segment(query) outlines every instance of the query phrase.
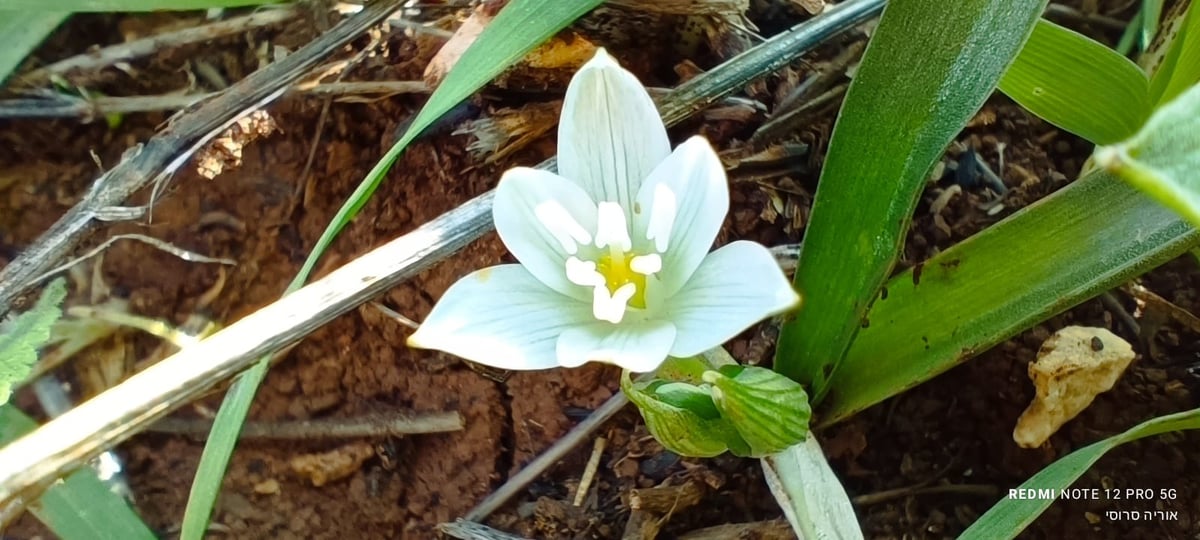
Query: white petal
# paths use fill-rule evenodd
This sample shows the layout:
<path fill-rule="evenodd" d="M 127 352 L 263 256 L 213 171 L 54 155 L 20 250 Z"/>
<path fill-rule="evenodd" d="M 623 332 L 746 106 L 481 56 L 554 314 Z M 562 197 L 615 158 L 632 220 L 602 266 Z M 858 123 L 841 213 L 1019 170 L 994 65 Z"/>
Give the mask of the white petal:
<path fill-rule="evenodd" d="M 675 327 L 669 322 L 661 320 L 616 325 L 603 322 L 570 328 L 561 335 L 557 344 L 558 362 L 565 367 L 575 367 L 591 361 L 611 363 L 634 372 L 649 372 L 657 368 L 666 358 L 676 335 Z"/>
<path fill-rule="evenodd" d="M 661 201 L 664 197 L 675 200 L 674 221 L 669 228 L 670 237 L 663 258 L 660 277 L 664 286 L 663 296 L 669 297 L 679 290 L 700 264 L 711 248 L 729 209 L 729 190 L 724 169 L 714 150 L 706 140 L 699 136 L 691 138 L 676 148 L 674 152 L 653 171 L 640 191 L 635 208 L 633 242 L 648 249 L 660 241 L 654 234 L 661 231 L 663 218 L 654 217 L 670 210 L 670 206 Z"/>
<path fill-rule="evenodd" d="M 519 167 L 505 172 L 496 190 L 493 209 L 493 216 L 497 232 L 506 246 L 521 263 L 539 280 L 556 291 L 583 300 L 590 300 L 590 291 L 571 282 L 567 277 L 566 260 L 577 251 L 574 243 L 585 244 L 579 234 L 596 229 L 597 207 L 579 186 L 551 172 Z"/>
<path fill-rule="evenodd" d="M 665 128 L 649 94 L 634 75 L 621 67 L 601 48 L 593 58 L 576 73 L 567 89 L 558 131 L 558 173 L 580 184 L 596 202 L 608 201 L 620 204 L 629 218 L 631 205 L 643 181 L 660 161 L 670 154 L 670 145 Z"/>
<path fill-rule="evenodd" d="M 776 260 L 765 247 L 749 241 L 736 241 L 713 252 L 704 261 L 681 290 L 666 302 L 664 317 L 669 318 L 676 326 L 678 334 L 669 355 L 680 357 L 696 355 L 723 343 L 762 319 L 782 312 L 795 306 L 799 301 L 799 297 L 778 266 Z"/>
<path fill-rule="evenodd" d="M 465 276 L 448 289 L 416 332 L 407 339 L 408 346 L 444 351 L 472 361 L 503 369 L 518 370 L 546 369 L 558 366 L 556 345 L 560 335 L 572 327 L 594 323 L 590 305 L 562 295 L 546 287 L 520 265 L 512 264 L 482 269 Z"/>

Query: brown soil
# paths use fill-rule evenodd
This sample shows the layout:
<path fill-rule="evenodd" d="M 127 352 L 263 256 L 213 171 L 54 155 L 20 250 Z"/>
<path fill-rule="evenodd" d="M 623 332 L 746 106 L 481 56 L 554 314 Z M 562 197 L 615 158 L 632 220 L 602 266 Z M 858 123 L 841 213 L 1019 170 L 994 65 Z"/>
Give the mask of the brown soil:
<path fill-rule="evenodd" d="M 340 318 L 303 341 L 271 371 L 255 402 L 250 418 L 261 421 L 331 417 L 393 411 L 459 411 L 467 429 L 452 434 L 369 441 L 242 442 L 233 458 L 214 520 L 214 533 L 235 538 L 432 538 L 434 525 L 460 516 L 616 391 L 618 371 L 600 366 L 492 377 L 451 356 L 406 348 L 408 330 L 368 305 Z M 902 494 L 856 507 L 868 538 L 953 537 L 1004 494 L 1058 457 L 1148 418 L 1197 406 L 1197 381 L 1182 368 L 1195 360 L 1194 334 L 1167 324 L 1153 357 L 1142 354 L 1117 386 L 1037 451 L 1017 448 L 1010 430 L 1033 394 L 1025 370 L 1044 338 L 1068 323 L 1106 326 L 1136 344 L 1136 338 L 1097 301 L 1091 301 L 983 354 L 979 358 L 820 434 L 852 498 L 920 484 L 962 486 L 959 492 Z M 327 124 L 319 125 L 321 100 L 294 96 L 268 110 L 281 130 L 244 148 L 244 162 L 209 181 L 188 169 L 173 180 L 155 210 L 153 223 L 123 223 L 104 228 L 91 243 L 111 234 L 141 232 L 200 253 L 236 259 L 213 303 L 200 306 L 200 297 L 221 280 L 220 267 L 184 262 L 140 243 L 120 242 L 103 257 L 103 277 L 141 314 L 180 323 L 197 312 L 227 325 L 278 297 L 335 211 L 420 106 L 420 97 L 394 97 L 367 103 L 333 103 Z M 661 534 L 666 539 L 703 526 L 778 518 L 780 513 L 765 487 L 756 461 L 726 457 L 709 460 L 677 459 L 650 440 L 635 411 L 626 411 L 601 431 L 609 441 L 595 493 L 580 510 L 562 502 L 572 499 L 591 446 L 581 447 L 490 520 L 491 525 L 536 538 L 620 538 L 630 514 L 623 499 L 631 489 L 700 479 L 704 495 L 695 507 L 673 514 Z M 22 182 L 0 190 L 0 257 L 9 260 L 77 200 L 98 172 L 90 152 L 110 167 L 130 145 L 148 138 L 168 117 L 163 113 L 128 115 L 117 129 L 68 120 L 0 122 L 0 172 L 23 174 Z M 1026 538 L 1191 538 L 1200 533 L 1200 459 L 1190 451 L 1200 440 L 1196 433 L 1155 437 L 1117 449 L 1084 474 L 1077 487 L 1174 488 L 1176 500 L 1057 502 L 1027 530 Z M 996 141 L 1007 144 L 1005 182 L 1019 191 L 1000 214 L 991 217 L 978 210 L 983 188 L 967 189 L 942 211 L 943 228 L 928 210 L 935 192 L 925 194 L 902 261 L 913 265 L 1061 186 L 1077 173 L 1088 146 L 1032 117 L 1001 97 L 995 97 L 961 138 L 996 169 Z M 323 273 L 489 189 L 506 167 L 538 162 L 554 153 L 550 138 L 491 166 L 467 154 L 468 137 L 441 133 L 422 139 L 407 150 L 359 217 L 345 230 L 318 268 Z M 167 537 L 177 530 L 203 443 L 183 436 L 148 433 L 121 446 L 140 514 Z M 771 245 L 799 240 L 817 173 L 804 171 L 769 181 L 774 184 L 736 183 L 730 225 L 721 239 L 751 238 Z M 92 88 L 111 95 L 159 94 L 186 86 L 185 62 L 205 59 L 232 81 L 253 70 L 258 61 L 242 36 L 134 62 L 135 75 L 109 70 Z M 418 321 L 456 278 L 509 257 L 494 235 L 488 236 L 379 300 Z M 121 32 L 179 19 L 79 15 L 35 54 L 42 63 L 120 40 Z M 417 80 L 440 41 L 393 32 L 384 39 L 385 54 L 367 58 L 346 80 Z M 297 455 L 360 447 L 365 442 L 376 449 L 348 478 L 317 487 L 292 472 L 288 462 Z M 1187 310 L 1200 311 L 1196 262 L 1185 257 L 1149 274 L 1146 285 Z M 737 147 L 762 121 L 691 123 L 674 135 L 703 131 L 722 149 Z M 316 32 L 308 21 L 253 33 L 251 39 L 296 48 Z M 1088 521 L 1106 510 L 1177 510 L 1178 522 Z M 762 340 L 757 329 L 734 341 L 729 349 L 743 359 L 760 359 Z M 782 194 L 801 227 L 772 214 L 767 189 Z M 664 86 L 678 58 L 662 58 L 642 75 Z M 153 337 L 131 333 L 123 336 L 140 359 L 159 346 Z M 217 409 L 221 396 L 214 394 L 178 414 L 186 416 Z M 26 517 L 8 533 L 22 539 L 45 533 Z M 325 130 L 310 174 L 302 175 L 315 130 Z M 805 136 L 818 140 L 827 135 L 832 116 L 827 112 Z M 776 28 L 797 16 L 773 11 L 763 28 Z M 277 493 L 259 493 L 270 481 L 278 482 Z"/>

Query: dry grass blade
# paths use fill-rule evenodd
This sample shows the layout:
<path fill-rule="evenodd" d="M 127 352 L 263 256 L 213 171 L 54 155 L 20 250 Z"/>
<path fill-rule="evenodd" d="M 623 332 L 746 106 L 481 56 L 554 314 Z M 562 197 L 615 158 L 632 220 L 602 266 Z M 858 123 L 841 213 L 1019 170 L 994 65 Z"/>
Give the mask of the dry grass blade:
<path fill-rule="evenodd" d="M 17 78 L 21 85 L 36 86 L 46 83 L 54 76 L 65 77 L 72 81 L 75 74 L 103 69 L 117 63 L 153 54 L 167 48 L 207 41 L 224 36 L 237 34 L 255 28 L 278 24 L 299 16 L 302 9 L 298 4 L 275 9 L 269 9 L 244 16 L 185 29 L 156 35 L 92 51 L 65 59 L 35 70 Z"/>
<path fill-rule="evenodd" d="M 223 130 L 230 123 L 275 98 L 310 69 L 322 58 L 380 21 L 393 11 L 398 2 L 391 0 L 374 3 L 284 59 L 252 74 L 219 95 L 190 111 L 180 115 L 164 130 L 139 147 L 127 151 L 122 162 L 98 179 L 80 201 L 20 255 L 0 272 L 0 317 L 7 312 L 14 297 L 38 283 L 33 278 L 44 273 L 74 249 L 85 233 L 93 227 L 95 216 L 106 208 L 119 205 L 134 192 L 173 172 L 187 157 L 187 151 Z"/>

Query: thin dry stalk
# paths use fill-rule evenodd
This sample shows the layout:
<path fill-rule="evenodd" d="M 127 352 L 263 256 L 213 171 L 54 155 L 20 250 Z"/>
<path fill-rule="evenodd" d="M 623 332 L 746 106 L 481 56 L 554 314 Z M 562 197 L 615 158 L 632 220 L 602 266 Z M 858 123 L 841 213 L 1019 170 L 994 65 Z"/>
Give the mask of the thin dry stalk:
<path fill-rule="evenodd" d="M 121 62 L 153 54 L 167 48 L 202 42 L 247 31 L 256 28 L 278 24 L 294 18 L 302 13 L 299 4 L 272 9 L 268 9 L 247 15 L 200 26 L 156 35 L 92 51 L 66 59 L 32 71 L 18 78 L 21 84 L 29 86 L 42 85 L 56 75 L 69 78 L 78 73 L 99 70 Z"/>
<path fill-rule="evenodd" d="M 383 19 L 397 8 L 398 0 L 388 0 L 373 3 L 293 54 L 250 75 L 224 92 L 189 111 L 178 115 L 168 127 L 145 143 L 127 151 L 118 165 L 98 178 L 79 203 L 65 214 L 17 258 L 0 271 L 0 317 L 8 312 L 12 301 L 25 290 L 37 285 L 33 278 L 42 274 L 62 260 L 94 226 L 95 218 L 111 207 L 120 205 L 136 191 L 174 173 L 200 145 L 219 134 L 233 122 L 270 102 L 316 65 L 323 58 Z"/>

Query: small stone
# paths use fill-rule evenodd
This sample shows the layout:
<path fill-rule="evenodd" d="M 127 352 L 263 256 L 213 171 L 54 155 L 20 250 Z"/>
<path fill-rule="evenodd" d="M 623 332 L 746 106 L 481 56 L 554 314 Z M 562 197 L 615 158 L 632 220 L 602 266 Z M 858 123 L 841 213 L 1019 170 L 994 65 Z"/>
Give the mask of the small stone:
<path fill-rule="evenodd" d="M 277 495 L 280 491 L 280 485 L 278 481 L 274 479 L 268 479 L 258 483 L 253 486 L 253 491 L 258 494 L 265 495 Z"/>
<path fill-rule="evenodd" d="M 363 462 L 375 455 L 374 447 L 370 443 L 362 442 L 348 444 L 326 453 L 300 455 L 290 459 L 290 465 L 293 471 L 299 475 L 308 478 L 314 486 L 320 487 L 327 483 L 339 480 L 347 477 L 359 470 Z"/>
<path fill-rule="evenodd" d="M 1104 328 L 1072 326 L 1064 328 L 1046 339 L 1038 352 L 1038 359 L 1028 367 L 1028 374 L 1036 388 L 1036 395 L 1033 401 L 1019 418 L 1013 434 L 1014 441 L 1024 448 L 1035 448 L 1041 445 L 1066 422 L 1070 420 L 1091 404 L 1096 395 L 1111 389 L 1136 355 L 1130 344 Z"/>
<path fill-rule="evenodd" d="M 1084 514 L 1085 518 L 1090 524 L 1094 525 L 1099 524 L 1101 520 L 1100 516 L 1092 512 L 1085 512 Z"/>

